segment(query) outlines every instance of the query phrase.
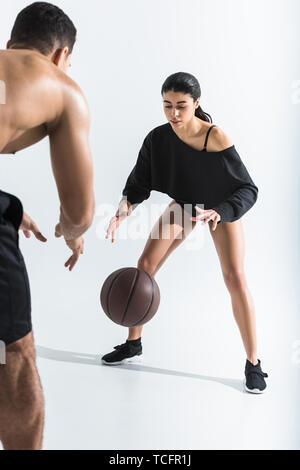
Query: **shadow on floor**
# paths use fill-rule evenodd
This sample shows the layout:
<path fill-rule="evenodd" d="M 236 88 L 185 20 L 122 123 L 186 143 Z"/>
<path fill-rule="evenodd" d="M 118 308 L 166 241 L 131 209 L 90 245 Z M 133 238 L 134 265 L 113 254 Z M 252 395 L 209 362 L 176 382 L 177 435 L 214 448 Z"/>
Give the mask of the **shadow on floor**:
<path fill-rule="evenodd" d="M 106 367 L 147 372 L 160 374 L 174 376 L 204 380 L 212 382 L 216 382 L 232 388 L 240 392 L 244 393 L 244 389 L 242 380 L 209 376 L 173 370 L 163 369 L 140 364 L 124 364 L 112 366 L 108 366 L 101 363 L 101 354 L 98 355 L 57 350 L 41 346 L 36 346 L 36 353 L 38 357 L 55 361 L 77 363 Z"/>

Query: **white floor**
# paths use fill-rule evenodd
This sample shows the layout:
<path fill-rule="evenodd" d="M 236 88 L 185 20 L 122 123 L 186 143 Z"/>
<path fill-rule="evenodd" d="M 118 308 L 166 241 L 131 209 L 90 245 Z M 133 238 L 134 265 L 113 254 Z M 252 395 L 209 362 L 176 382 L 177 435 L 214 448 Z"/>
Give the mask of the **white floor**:
<path fill-rule="evenodd" d="M 293 419 L 291 384 L 287 387 L 287 370 L 273 375 L 268 382 L 268 391 L 263 395 L 252 395 L 243 391 L 241 374 L 214 374 L 214 369 L 208 374 L 209 366 L 203 367 L 200 362 L 197 368 L 190 366 L 188 359 L 184 367 L 168 367 L 167 360 L 152 360 L 150 351 L 145 352 L 143 365 L 109 366 L 99 365 L 97 356 L 93 354 L 64 351 L 38 347 L 38 365 L 44 389 L 46 404 L 46 423 L 44 441 L 44 449 L 230 449 L 291 449 L 297 446 L 295 430 L 296 423 Z"/>
<path fill-rule="evenodd" d="M 63 351 L 37 346 L 38 366 L 44 390 L 46 405 L 46 421 L 44 437 L 44 449 L 107 449 L 111 450 L 166 449 L 299 449 L 296 430 L 296 415 L 293 406 L 293 385 L 289 378 L 290 370 L 273 372 L 268 380 L 268 391 L 261 395 L 252 395 L 243 391 L 242 374 L 214 374 L 214 368 L 208 374 L 209 366 L 203 367 L 200 362 L 197 368 L 191 366 L 188 361 L 180 367 L 168 367 L 168 360 L 151 360 L 150 350 L 144 354 L 143 365 L 104 366 L 99 364 L 97 355 L 85 352 Z"/>

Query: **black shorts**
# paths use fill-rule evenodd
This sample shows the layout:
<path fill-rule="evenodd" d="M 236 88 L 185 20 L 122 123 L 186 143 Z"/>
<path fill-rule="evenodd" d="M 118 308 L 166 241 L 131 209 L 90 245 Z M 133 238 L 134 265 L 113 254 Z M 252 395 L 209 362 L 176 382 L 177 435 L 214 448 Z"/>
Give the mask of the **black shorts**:
<path fill-rule="evenodd" d="M 185 201 L 176 199 L 178 200 L 175 201 L 188 213 L 191 214 L 192 217 L 195 217 L 200 214 L 195 208 L 196 203 L 189 203 Z"/>
<path fill-rule="evenodd" d="M 20 339 L 26 335 L 32 330 L 31 319 L 31 300 L 29 280 L 23 256 L 19 248 L 19 235 L 18 230 L 22 220 L 23 214 L 23 207 L 21 202 L 16 196 L 0 191 L 0 341 L 2 341 L 7 345 Z"/>

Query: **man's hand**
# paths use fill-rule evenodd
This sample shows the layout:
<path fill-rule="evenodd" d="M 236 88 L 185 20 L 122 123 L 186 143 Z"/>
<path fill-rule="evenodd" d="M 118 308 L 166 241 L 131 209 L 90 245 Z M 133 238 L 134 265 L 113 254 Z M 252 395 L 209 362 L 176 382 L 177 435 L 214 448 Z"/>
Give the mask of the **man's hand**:
<path fill-rule="evenodd" d="M 80 254 L 84 254 L 84 239 L 81 237 L 79 237 L 73 240 L 67 240 L 65 239 L 67 246 L 71 249 L 73 253 L 71 257 L 69 258 L 65 264 L 65 268 L 69 266 L 69 271 L 72 271 L 73 268 L 77 262 L 79 258 Z M 55 228 L 55 236 L 58 238 L 62 236 L 62 233 L 61 228 L 59 223 L 58 223 Z"/>
<path fill-rule="evenodd" d="M 37 239 L 43 242 L 46 242 L 47 240 L 42 234 L 38 228 L 36 224 L 30 217 L 27 213 L 23 212 L 23 217 L 21 223 L 19 227 L 19 230 L 23 230 L 23 232 L 26 238 L 30 238 L 31 236 L 31 232 L 34 234 Z"/>

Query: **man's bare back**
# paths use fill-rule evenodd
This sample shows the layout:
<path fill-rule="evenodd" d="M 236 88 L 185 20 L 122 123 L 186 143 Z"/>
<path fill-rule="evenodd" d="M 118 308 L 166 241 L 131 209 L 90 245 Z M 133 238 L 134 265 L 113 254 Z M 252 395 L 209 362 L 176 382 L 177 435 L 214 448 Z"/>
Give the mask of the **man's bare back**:
<path fill-rule="evenodd" d="M 37 52 L 26 50 L 12 50 L 0 51 L 0 76 L 5 85 L 5 105 L 0 106 L 0 124 L 1 128 L 0 141 L 0 153 L 14 153 L 37 142 L 47 135 L 47 124 L 53 123 L 57 117 L 61 116 L 63 108 L 62 96 L 64 88 L 70 88 L 73 84 L 69 78 L 45 57 Z"/>
<path fill-rule="evenodd" d="M 94 210 L 93 179 L 93 164 L 88 139 L 90 121 L 88 108 L 84 95 L 74 81 L 70 78 L 47 57 L 36 51 L 30 50 L 11 49 L 0 51 L 0 80 L 5 83 L 5 104 L 0 105 L 0 154 L 13 154 L 36 143 L 45 137 L 49 135 L 52 167 L 61 203 L 61 214 L 60 225 L 61 233 L 68 241 L 81 236 L 91 223 Z"/>

